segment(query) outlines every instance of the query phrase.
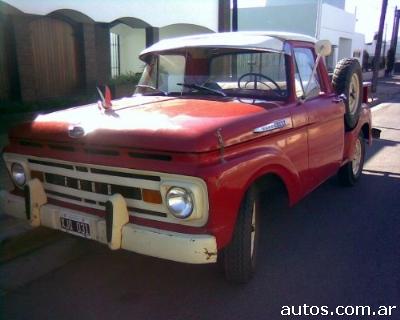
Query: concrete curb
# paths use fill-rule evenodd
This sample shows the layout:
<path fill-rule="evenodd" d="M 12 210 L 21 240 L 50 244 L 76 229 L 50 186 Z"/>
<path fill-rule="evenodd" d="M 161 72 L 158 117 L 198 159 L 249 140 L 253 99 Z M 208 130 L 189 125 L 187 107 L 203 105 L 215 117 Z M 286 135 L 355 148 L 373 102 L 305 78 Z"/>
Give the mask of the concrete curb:
<path fill-rule="evenodd" d="M 30 225 L 28 220 L 17 219 L 6 215 L 1 213 L 0 214 L 0 243 L 4 240 L 10 238 L 11 238 L 26 232 L 27 231 L 33 229 Z"/>
<path fill-rule="evenodd" d="M 370 108 L 372 113 L 376 112 L 385 108 L 390 107 L 391 104 L 393 104 L 389 102 L 385 102 L 383 103 L 382 103 L 375 105 Z"/>
<path fill-rule="evenodd" d="M 78 258 L 87 252 L 89 247 L 87 241 L 67 236 L 66 238 L 36 250 L 34 255 L 30 254 L 22 256 L 8 262 L 1 266 L 2 271 L 0 274 L 0 295 L 5 294 L 9 291 L 14 290 L 27 284 L 49 273 Z"/>

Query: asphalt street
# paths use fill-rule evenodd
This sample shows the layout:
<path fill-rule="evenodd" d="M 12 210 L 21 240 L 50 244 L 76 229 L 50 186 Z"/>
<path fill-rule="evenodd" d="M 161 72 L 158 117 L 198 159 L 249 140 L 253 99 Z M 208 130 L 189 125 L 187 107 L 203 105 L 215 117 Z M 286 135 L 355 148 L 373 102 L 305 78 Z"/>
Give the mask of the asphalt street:
<path fill-rule="evenodd" d="M 227 283 L 216 265 L 192 266 L 156 259 L 122 251 L 112 252 L 102 245 L 84 240 L 78 240 L 80 246 L 85 248 L 84 253 L 68 263 L 18 288 L 5 292 L 0 296 L 3 319 L 128 319 L 282 319 L 281 310 L 284 305 L 307 305 L 335 307 L 341 305 L 397 306 L 397 312 L 389 319 L 400 319 L 400 113 L 400 98 L 396 102 L 379 105 L 373 111 L 373 126 L 382 130 L 381 139 L 374 141 L 373 146 L 367 148 L 367 161 L 359 184 L 353 188 L 340 187 L 335 177 L 329 180 L 293 208 L 282 208 L 273 202 L 267 204 L 264 217 L 257 273 L 248 285 L 234 285 Z"/>

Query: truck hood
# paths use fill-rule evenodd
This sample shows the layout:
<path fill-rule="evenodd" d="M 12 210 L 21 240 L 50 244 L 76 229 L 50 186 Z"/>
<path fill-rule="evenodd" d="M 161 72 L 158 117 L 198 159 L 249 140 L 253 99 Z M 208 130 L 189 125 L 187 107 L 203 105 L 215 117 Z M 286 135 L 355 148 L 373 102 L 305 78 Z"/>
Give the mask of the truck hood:
<path fill-rule="evenodd" d="M 278 107 L 278 103 L 265 103 L 261 105 L 257 105 L 224 98 L 218 100 L 196 99 L 180 97 L 153 97 L 139 96 L 113 101 L 113 110 L 105 111 L 96 104 L 92 104 L 68 109 L 38 116 L 33 122 L 21 124 L 10 132 L 10 138 L 48 141 L 64 143 L 79 143 L 106 146 L 123 147 L 176 152 L 204 152 L 214 150 L 220 147 L 221 136 L 225 147 L 249 139 L 254 129 L 265 121 L 260 119 L 260 114 L 265 114 Z"/>

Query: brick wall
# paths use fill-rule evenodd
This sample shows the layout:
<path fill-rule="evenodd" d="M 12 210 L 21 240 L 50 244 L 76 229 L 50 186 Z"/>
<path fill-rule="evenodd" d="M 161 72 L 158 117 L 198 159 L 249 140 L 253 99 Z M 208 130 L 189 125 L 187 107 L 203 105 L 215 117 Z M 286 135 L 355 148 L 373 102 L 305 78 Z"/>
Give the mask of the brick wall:
<path fill-rule="evenodd" d="M 95 24 L 88 24 L 84 23 L 82 26 L 83 41 L 84 63 L 85 85 L 88 92 L 92 92 L 95 87 L 97 83 L 97 66 L 96 55 L 95 32 Z"/>
<path fill-rule="evenodd" d="M 109 24 L 99 23 L 95 23 L 95 36 L 96 44 L 95 42 L 96 53 L 96 57 L 97 63 L 96 61 L 97 71 L 97 82 L 100 84 L 107 84 L 110 78 L 111 68 L 111 62 L 110 39 L 110 29 Z"/>
<path fill-rule="evenodd" d="M 33 101 L 37 100 L 35 85 L 35 79 L 33 57 L 30 34 L 29 24 L 36 17 L 28 15 L 19 15 L 15 16 L 12 16 L 12 21 L 15 38 L 16 52 L 18 68 L 20 88 L 20 96 L 23 101 Z"/>
<path fill-rule="evenodd" d="M 11 20 L 8 16 L 5 16 L 0 13 L 0 100 L 10 100 L 19 98 L 19 80 L 18 75 L 17 60 L 15 48 L 15 41 L 14 32 Z"/>

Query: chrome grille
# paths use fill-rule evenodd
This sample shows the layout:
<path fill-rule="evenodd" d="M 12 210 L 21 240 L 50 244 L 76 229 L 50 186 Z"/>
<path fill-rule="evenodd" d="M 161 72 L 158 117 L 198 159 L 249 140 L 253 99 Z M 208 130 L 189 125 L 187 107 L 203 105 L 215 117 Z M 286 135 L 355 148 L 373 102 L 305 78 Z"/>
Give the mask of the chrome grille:
<path fill-rule="evenodd" d="M 137 173 L 130 170 L 121 171 L 113 170 L 108 167 L 70 163 L 64 161 L 56 162 L 35 158 L 37 159 L 28 159 L 29 166 L 31 170 L 31 176 L 40 179 L 43 183 L 47 196 L 54 199 L 81 205 L 82 206 L 104 210 L 105 203 L 112 194 L 121 194 L 127 202 L 128 210 L 131 214 L 139 213 L 137 214 L 151 215 L 161 217 L 167 217 L 167 212 L 162 204 L 154 204 L 143 201 L 142 190 L 146 189 L 159 191 L 161 178 L 157 175 L 153 175 Z"/>
<path fill-rule="evenodd" d="M 75 189 L 101 194 L 107 195 L 111 195 L 116 193 L 120 194 L 126 198 L 131 199 L 142 200 L 141 188 L 122 186 L 105 183 L 89 181 L 50 173 L 44 173 L 44 182 L 51 184 L 62 186 Z"/>

